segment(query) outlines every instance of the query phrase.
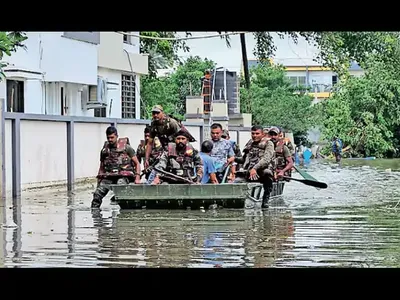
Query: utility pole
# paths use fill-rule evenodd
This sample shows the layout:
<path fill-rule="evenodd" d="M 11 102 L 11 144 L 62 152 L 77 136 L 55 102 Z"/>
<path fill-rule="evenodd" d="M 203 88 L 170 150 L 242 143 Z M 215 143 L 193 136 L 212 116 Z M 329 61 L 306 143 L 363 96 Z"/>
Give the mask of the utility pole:
<path fill-rule="evenodd" d="M 246 47 L 245 34 L 241 32 L 240 37 L 241 44 L 242 56 L 244 72 L 245 77 L 246 89 L 249 89 L 250 87 L 250 79 L 248 65 L 247 54 Z"/>

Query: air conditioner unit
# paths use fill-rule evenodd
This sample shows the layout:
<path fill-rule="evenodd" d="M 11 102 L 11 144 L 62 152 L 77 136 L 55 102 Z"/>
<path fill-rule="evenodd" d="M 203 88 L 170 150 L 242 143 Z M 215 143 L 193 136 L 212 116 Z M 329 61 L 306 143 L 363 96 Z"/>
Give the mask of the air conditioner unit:
<path fill-rule="evenodd" d="M 107 80 L 101 77 L 98 77 L 97 82 L 97 86 L 92 86 L 89 88 L 87 100 L 86 105 L 86 109 L 92 109 L 106 107 L 108 106 L 107 95 Z"/>

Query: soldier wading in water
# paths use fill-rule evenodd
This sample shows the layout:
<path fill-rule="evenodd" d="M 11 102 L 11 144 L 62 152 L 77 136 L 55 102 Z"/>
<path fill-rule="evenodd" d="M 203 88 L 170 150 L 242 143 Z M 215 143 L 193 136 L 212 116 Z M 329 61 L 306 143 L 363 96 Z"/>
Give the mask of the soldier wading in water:
<path fill-rule="evenodd" d="M 99 208 L 102 203 L 102 199 L 106 196 L 109 191 L 108 184 L 126 184 L 134 181 L 136 184 L 140 184 L 140 164 L 135 154 L 135 150 L 129 145 L 129 138 L 118 138 L 117 128 L 111 126 L 107 128 L 106 133 L 107 140 L 104 145 L 100 153 L 100 168 L 97 176 L 98 180 L 98 184 L 93 196 L 93 199 L 91 205 L 92 208 Z"/>

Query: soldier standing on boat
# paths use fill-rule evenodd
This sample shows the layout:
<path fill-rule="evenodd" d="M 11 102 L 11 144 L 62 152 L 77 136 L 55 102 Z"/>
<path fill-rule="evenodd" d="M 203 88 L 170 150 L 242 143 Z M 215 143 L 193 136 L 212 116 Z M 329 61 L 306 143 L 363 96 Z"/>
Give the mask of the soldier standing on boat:
<path fill-rule="evenodd" d="M 107 139 L 100 153 L 100 165 L 98 175 L 98 184 L 93 196 L 93 199 L 91 205 L 92 208 L 99 208 L 102 203 L 102 199 L 106 196 L 109 191 L 109 184 L 127 184 L 134 181 L 136 184 L 140 184 L 140 164 L 136 156 L 135 150 L 130 146 L 128 138 L 118 138 L 118 134 L 117 129 L 113 126 L 107 127 L 106 134 Z"/>
<path fill-rule="evenodd" d="M 238 172 L 237 177 L 234 182 L 236 183 L 245 182 L 259 182 L 263 184 L 264 190 L 263 207 L 267 204 L 271 192 L 273 187 L 273 176 L 275 152 L 273 142 L 264 138 L 263 126 L 254 125 L 251 129 L 251 133 L 252 139 L 246 145 L 243 151 L 243 158 L 235 158 L 236 163 L 243 163 L 244 172 Z"/>
<path fill-rule="evenodd" d="M 144 167 L 146 170 L 150 165 L 150 161 L 149 163 L 150 156 L 153 146 L 153 141 L 156 136 L 159 139 L 163 148 L 167 151 L 168 143 L 173 142 L 173 137 L 176 133 L 182 129 L 187 130 L 183 128 L 181 124 L 177 120 L 166 115 L 161 105 L 155 105 L 152 109 L 152 116 L 153 118 L 150 127 L 150 136 L 147 142 L 146 152 L 145 156 Z M 190 143 L 191 142 L 195 141 L 193 137 L 188 133 Z"/>
<path fill-rule="evenodd" d="M 195 183 L 200 184 L 203 176 L 203 164 L 199 152 L 189 143 L 190 135 L 186 130 L 181 130 L 175 134 L 175 141 L 168 144 L 167 151 L 162 154 L 158 163 L 154 168 L 155 177 L 152 184 L 160 184 L 162 179 L 162 183 L 185 183 L 188 181 Z M 168 173 L 173 175 L 169 177 Z"/>
<path fill-rule="evenodd" d="M 226 169 L 226 168 L 230 168 L 230 174 L 228 177 L 229 182 L 235 180 L 236 164 L 234 161 L 235 159 L 235 154 L 232 147 L 231 143 L 227 140 L 226 140 L 221 137 L 223 132 L 222 125 L 218 123 L 211 124 L 211 138 L 214 145 L 211 153 L 211 157 L 213 157 L 216 163 L 217 174 L 217 178 L 220 183 L 222 182 Z"/>
<path fill-rule="evenodd" d="M 276 164 L 275 177 L 276 180 L 280 180 L 284 176 L 291 177 L 291 171 L 293 167 L 293 158 L 289 149 L 285 144 L 285 141 L 279 137 L 280 132 L 279 128 L 274 126 L 270 128 L 269 135 L 275 147 Z"/>

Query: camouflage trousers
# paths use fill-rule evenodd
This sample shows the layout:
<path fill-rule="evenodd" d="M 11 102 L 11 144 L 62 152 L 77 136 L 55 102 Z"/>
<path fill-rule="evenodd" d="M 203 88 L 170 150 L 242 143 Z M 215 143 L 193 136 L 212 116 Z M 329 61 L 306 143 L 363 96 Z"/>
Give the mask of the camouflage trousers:
<path fill-rule="evenodd" d="M 264 208 L 266 206 L 269 200 L 270 194 L 273 188 L 273 174 L 271 170 L 267 169 L 263 170 L 258 170 L 257 175 L 258 173 L 259 179 L 254 181 L 250 179 L 249 180 L 248 173 L 243 174 L 237 174 L 236 179 L 235 177 L 234 183 L 235 183 L 258 182 L 262 184 L 263 184 L 264 191 L 263 204 Z"/>
<path fill-rule="evenodd" d="M 97 187 L 93 195 L 93 199 L 91 205 L 92 208 L 98 208 L 101 206 L 103 198 L 107 195 L 110 190 L 109 185 L 112 184 L 125 184 L 129 183 L 129 180 L 125 178 L 121 178 L 119 179 L 103 179 L 99 180 Z M 111 202 L 115 201 L 115 197 L 114 196 L 111 198 Z"/>

